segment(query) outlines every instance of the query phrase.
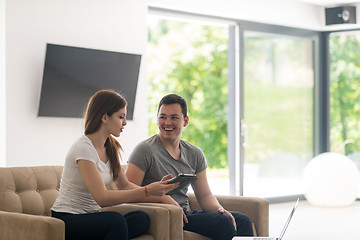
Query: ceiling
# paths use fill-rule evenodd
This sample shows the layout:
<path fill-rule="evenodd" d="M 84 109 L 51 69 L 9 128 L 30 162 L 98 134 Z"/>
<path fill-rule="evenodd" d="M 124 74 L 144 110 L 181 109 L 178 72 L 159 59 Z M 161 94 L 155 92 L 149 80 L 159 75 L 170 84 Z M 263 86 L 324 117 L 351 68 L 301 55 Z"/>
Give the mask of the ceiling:
<path fill-rule="evenodd" d="M 339 5 L 344 4 L 359 3 L 359 2 L 348 0 L 286 0 L 289 1 L 294 1 L 305 2 L 313 4 L 322 6 Z"/>

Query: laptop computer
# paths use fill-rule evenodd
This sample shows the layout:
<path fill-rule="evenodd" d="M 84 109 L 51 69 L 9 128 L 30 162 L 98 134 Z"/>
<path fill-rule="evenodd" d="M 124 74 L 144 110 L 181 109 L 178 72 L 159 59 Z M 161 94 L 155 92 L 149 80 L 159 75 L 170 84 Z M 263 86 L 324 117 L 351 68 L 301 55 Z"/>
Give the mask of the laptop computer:
<path fill-rule="evenodd" d="M 297 207 L 299 201 L 299 197 L 296 201 L 295 205 L 293 207 L 289 217 L 288 218 L 285 224 L 279 237 L 238 237 L 238 236 L 233 238 L 232 240 L 282 240 L 283 237 L 285 233 L 295 211 Z"/>

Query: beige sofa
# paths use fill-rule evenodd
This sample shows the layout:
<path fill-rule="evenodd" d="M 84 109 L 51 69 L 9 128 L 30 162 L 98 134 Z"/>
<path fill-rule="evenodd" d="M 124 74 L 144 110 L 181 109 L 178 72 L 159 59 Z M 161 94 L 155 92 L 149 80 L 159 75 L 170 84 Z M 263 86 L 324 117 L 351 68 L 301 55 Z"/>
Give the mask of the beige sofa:
<path fill-rule="evenodd" d="M 61 220 L 50 217 L 50 209 L 57 196 L 60 180 L 62 170 L 62 166 L 40 166 L 36 167 L 22 167 L 0 168 L 0 239 L 4 239 L 19 240 L 23 239 L 30 240 L 63 240 L 65 237 L 65 225 Z M 116 211 L 124 214 L 130 211 L 137 210 L 142 210 L 148 213 L 150 217 L 150 227 L 146 234 L 135 239 L 140 240 L 193 240 L 209 239 L 194 233 L 183 231 L 182 226 L 182 210 L 172 205 L 153 203 L 140 203 L 138 204 L 123 204 L 111 207 L 102 208 L 102 211 Z M 269 208 L 269 202 L 263 199 L 257 198 L 217 196 L 220 202 L 226 209 L 241 211 L 247 214 L 253 222 L 254 229 L 259 236 L 268 236 Z M 193 195 L 190 195 L 190 205 L 192 209 L 197 209 L 198 205 Z"/>

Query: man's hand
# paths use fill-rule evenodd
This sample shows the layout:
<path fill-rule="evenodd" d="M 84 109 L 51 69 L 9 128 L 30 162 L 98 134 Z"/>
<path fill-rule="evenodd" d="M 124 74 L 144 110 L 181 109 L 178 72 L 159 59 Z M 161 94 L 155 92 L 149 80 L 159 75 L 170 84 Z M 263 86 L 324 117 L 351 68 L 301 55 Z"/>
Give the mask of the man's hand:
<path fill-rule="evenodd" d="M 220 213 L 223 213 L 229 216 L 232 221 L 235 231 L 237 230 L 236 226 L 236 222 L 232 214 L 223 208 L 221 207 L 220 209 L 219 207 L 217 211 Z"/>

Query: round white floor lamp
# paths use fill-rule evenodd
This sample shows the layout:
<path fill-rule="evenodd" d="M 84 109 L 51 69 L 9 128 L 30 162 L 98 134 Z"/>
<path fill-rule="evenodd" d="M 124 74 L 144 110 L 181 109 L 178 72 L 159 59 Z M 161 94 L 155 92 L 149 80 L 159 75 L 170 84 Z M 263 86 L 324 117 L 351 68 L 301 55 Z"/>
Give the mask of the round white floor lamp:
<path fill-rule="evenodd" d="M 351 205 L 356 199 L 359 181 L 359 173 L 355 163 L 343 154 L 331 152 L 327 152 L 316 156 L 306 165 L 303 175 L 303 184 L 305 197 L 312 205 L 328 207 L 338 207 Z"/>

